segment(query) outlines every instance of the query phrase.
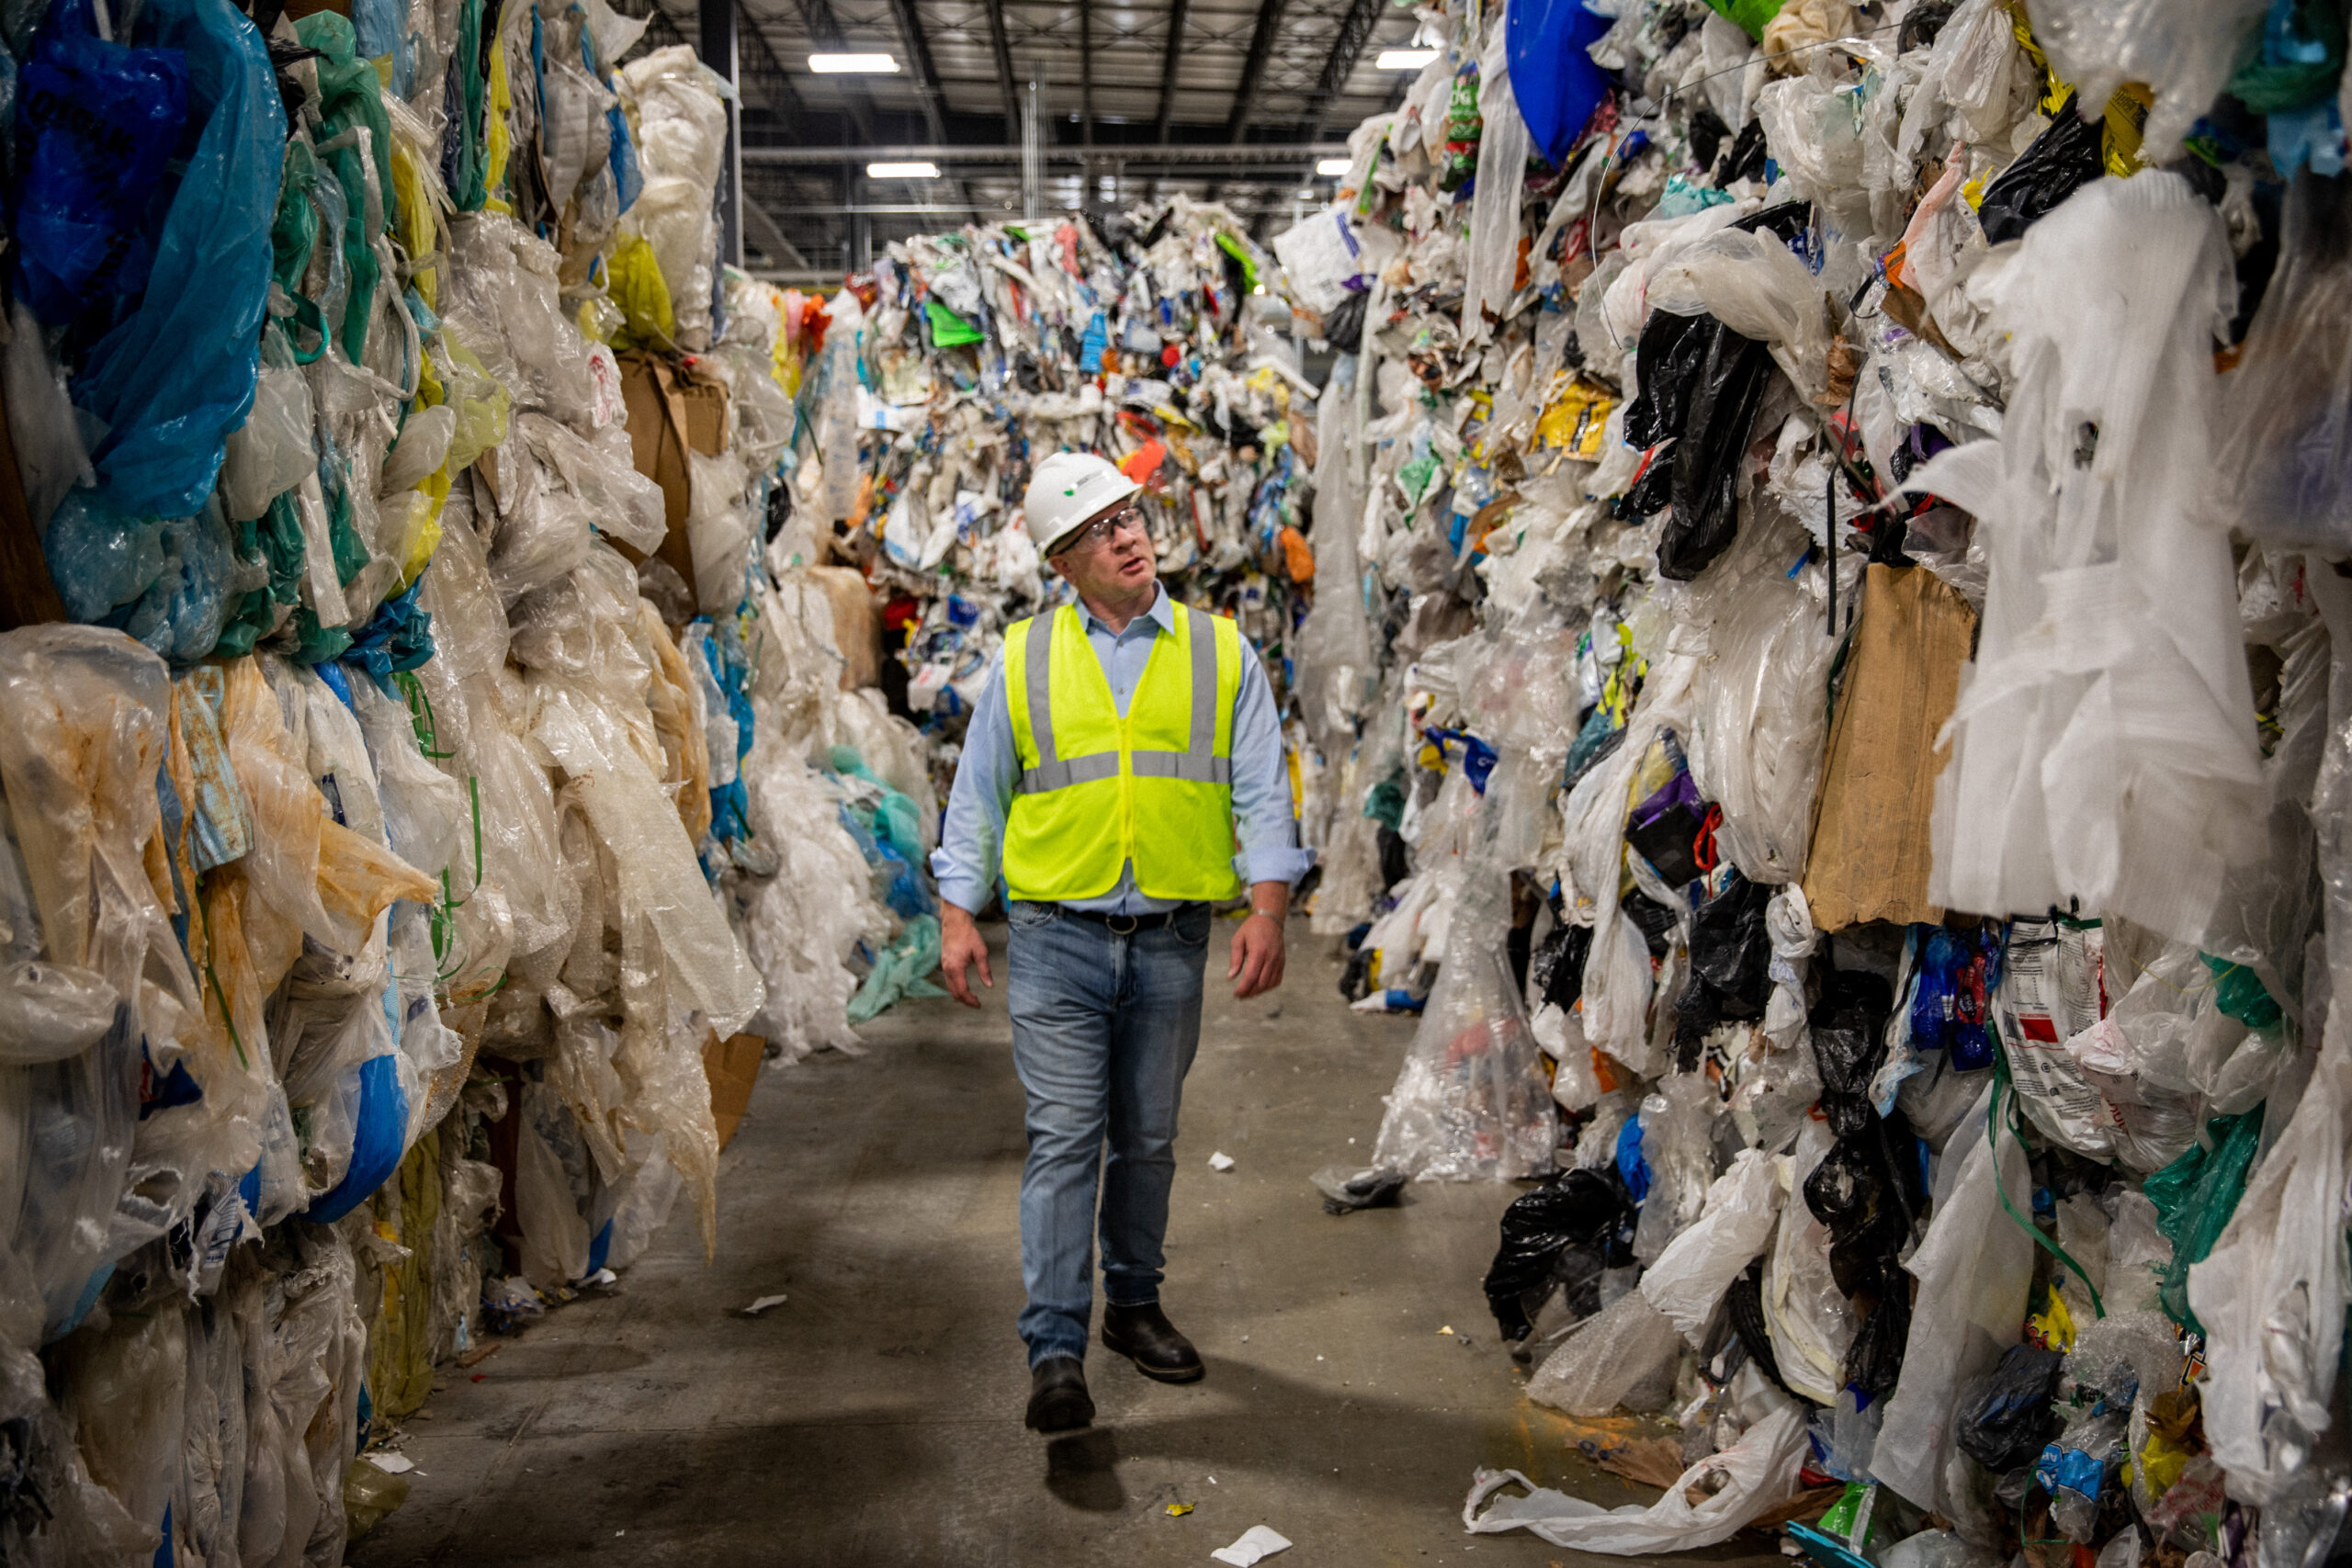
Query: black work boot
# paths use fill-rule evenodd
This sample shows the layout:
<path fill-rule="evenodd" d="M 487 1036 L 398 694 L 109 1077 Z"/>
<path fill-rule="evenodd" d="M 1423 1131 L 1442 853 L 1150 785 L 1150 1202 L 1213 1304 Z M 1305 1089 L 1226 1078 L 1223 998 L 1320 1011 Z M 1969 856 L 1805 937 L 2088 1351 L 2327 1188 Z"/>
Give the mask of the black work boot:
<path fill-rule="evenodd" d="M 1137 1370 L 1149 1378 L 1165 1382 L 1184 1383 L 1204 1378 L 1205 1368 L 1193 1344 L 1173 1327 L 1158 1303 L 1125 1307 L 1106 1303 L 1101 1340 L 1107 1348 L 1132 1359 Z"/>
<path fill-rule="evenodd" d="M 1045 1359 L 1032 1369 L 1033 1386 L 1025 1415 L 1025 1426 L 1040 1433 L 1051 1434 L 1088 1427 L 1093 1419 L 1094 1406 L 1086 1385 L 1082 1364 L 1076 1357 L 1056 1356 Z"/>

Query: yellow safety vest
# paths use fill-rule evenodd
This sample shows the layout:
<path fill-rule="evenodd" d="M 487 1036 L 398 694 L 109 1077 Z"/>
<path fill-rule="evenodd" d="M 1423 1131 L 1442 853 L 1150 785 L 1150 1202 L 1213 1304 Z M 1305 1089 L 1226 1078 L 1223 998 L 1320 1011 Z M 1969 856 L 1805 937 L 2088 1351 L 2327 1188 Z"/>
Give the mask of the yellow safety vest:
<path fill-rule="evenodd" d="M 1238 630 L 1232 620 L 1180 604 L 1172 635 L 1158 635 L 1124 720 L 1078 609 L 1069 605 L 1015 624 L 1004 637 L 1004 686 L 1021 773 L 1009 812 L 1002 852 L 1003 874 L 1012 899 L 1042 902 L 1098 897 L 1113 890 L 1131 860 L 1139 891 L 1156 899 L 1210 900 L 1234 897 L 1241 886 L 1232 866 L 1231 761 L 1232 714 L 1243 667 Z"/>

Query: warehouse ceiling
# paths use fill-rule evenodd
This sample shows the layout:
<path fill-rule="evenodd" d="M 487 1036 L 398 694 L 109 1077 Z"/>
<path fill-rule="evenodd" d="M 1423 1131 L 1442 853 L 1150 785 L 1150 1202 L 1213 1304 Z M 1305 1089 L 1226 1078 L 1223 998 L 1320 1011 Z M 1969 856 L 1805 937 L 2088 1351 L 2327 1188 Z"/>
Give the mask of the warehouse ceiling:
<path fill-rule="evenodd" d="M 744 249 L 752 269 L 785 279 L 840 275 L 900 237 L 1023 215 L 1021 156 L 1024 102 L 1035 82 L 1042 156 L 1041 212 L 1116 210 L 1177 191 L 1229 204 L 1264 235 L 1330 188 L 1314 175 L 1315 147 L 1328 154 L 1363 118 L 1395 106 L 1413 73 L 1377 69 L 1378 51 L 1411 41 L 1413 13 L 1379 0 L 738 0 L 738 63 L 743 142 Z M 700 17 L 679 0 L 643 0 L 618 7 L 656 17 L 642 48 L 697 39 Z M 807 62 L 815 51 L 888 53 L 900 68 L 888 75 L 817 75 Z M 865 164 L 895 155 L 939 163 L 937 180 L 869 179 Z"/>

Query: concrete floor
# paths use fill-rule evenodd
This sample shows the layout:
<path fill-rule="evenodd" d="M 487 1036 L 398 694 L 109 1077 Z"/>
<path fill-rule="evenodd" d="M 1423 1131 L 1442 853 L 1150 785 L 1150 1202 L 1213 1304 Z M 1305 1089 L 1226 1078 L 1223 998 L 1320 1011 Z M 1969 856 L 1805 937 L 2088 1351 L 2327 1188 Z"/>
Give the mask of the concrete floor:
<path fill-rule="evenodd" d="M 1206 1382 L 1177 1389 L 1149 1382 L 1097 1347 L 1088 1364 L 1100 1415 L 1091 1432 L 1046 1442 L 1021 1427 L 1027 1373 L 1012 1323 L 1021 1303 L 1015 1197 L 1024 1143 L 1000 990 L 978 1015 L 943 1000 L 904 1004 L 866 1028 L 867 1056 L 823 1055 L 763 1075 L 741 1134 L 721 1159 L 719 1256 L 706 1267 L 686 1211 L 616 1289 L 555 1312 L 469 1371 L 452 1369 L 403 1441 L 418 1470 L 411 1500 L 349 1552 L 356 1568 L 549 1563 L 594 1551 L 645 1564 L 1200 1565 L 1253 1524 L 1269 1524 L 1297 1544 L 1280 1567 L 1446 1562 L 1542 1565 L 1580 1561 L 1526 1534 L 1470 1537 L 1458 1519 L 1474 1468 L 1499 1464 L 1612 1506 L 1656 1495 L 1592 1468 L 1566 1449 L 1555 1418 L 1525 1401 L 1478 1288 L 1511 1188 L 1417 1186 L 1402 1208 L 1328 1217 L 1306 1178 L 1317 1167 L 1366 1154 L 1413 1021 L 1351 1014 L 1336 994 L 1337 962 L 1297 920 L 1288 981 L 1275 996 L 1237 1005 L 1217 980 L 1227 930 L 1216 938 L 1202 1052 L 1188 1085 L 1164 1301 L 1208 1360 Z M 1750 1535 L 1701 1555 L 1713 1562 L 1779 1562 L 1770 1543 Z M 789 1301 L 752 1319 L 739 1309 L 776 1292 Z M 1212 1150 L 1238 1161 L 1231 1173 L 1211 1172 Z"/>

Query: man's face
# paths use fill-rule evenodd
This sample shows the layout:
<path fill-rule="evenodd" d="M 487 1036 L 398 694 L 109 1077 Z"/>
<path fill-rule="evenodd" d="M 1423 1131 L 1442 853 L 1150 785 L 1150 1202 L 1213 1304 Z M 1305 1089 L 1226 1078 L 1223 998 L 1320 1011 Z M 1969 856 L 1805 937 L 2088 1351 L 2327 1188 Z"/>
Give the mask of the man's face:
<path fill-rule="evenodd" d="M 1131 498 L 1119 502 L 1094 516 L 1074 533 L 1074 542 L 1047 558 L 1051 565 L 1083 594 L 1105 599 L 1122 597 L 1139 592 L 1157 576 L 1156 554 L 1140 510 Z"/>

